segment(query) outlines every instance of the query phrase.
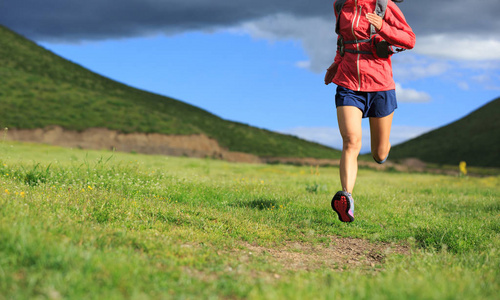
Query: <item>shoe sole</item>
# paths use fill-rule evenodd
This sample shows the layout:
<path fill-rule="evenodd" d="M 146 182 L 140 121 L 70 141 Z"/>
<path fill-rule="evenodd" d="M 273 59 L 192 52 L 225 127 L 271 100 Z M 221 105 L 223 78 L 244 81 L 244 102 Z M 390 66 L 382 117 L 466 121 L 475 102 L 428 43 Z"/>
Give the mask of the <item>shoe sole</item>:
<path fill-rule="evenodd" d="M 354 218 L 352 216 L 348 214 L 350 207 L 350 203 L 346 196 L 341 195 L 340 197 L 335 196 L 332 200 L 331 205 L 333 209 L 338 215 L 340 221 L 345 222 L 353 222 Z"/>

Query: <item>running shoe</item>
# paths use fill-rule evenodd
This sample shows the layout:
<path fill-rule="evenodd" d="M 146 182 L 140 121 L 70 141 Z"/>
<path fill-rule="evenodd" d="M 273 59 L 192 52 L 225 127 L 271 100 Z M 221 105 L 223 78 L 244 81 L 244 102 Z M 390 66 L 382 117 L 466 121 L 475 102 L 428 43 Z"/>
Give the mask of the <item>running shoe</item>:
<path fill-rule="evenodd" d="M 335 195 L 332 200 L 331 204 L 332 208 L 338 215 L 340 221 L 345 222 L 354 222 L 354 201 L 351 194 L 343 191 L 338 191 Z"/>

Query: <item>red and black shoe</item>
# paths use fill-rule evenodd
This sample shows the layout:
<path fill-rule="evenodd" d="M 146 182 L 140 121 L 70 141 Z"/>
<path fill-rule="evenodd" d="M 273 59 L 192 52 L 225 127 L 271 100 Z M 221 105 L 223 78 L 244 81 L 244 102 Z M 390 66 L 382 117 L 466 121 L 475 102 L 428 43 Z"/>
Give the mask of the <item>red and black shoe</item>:
<path fill-rule="evenodd" d="M 354 201 L 351 194 L 343 191 L 338 191 L 335 195 L 332 200 L 331 204 L 332 208 L 338 215 L 340 221 L 345 222 L 354 222 Z"/>

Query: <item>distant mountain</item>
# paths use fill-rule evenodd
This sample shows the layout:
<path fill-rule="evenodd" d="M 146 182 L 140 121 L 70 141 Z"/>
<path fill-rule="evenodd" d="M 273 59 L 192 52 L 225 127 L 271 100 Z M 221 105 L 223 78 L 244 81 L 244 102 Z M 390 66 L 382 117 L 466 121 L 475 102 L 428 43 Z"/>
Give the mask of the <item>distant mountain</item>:
<path fill-rule="evenodd" d="M 417 158 L 423 161 L 440 164 L 458 165 L 460 161 L 466 161 L 468 165 L 474 166 L 491 167 L 500 167 L 500 98 L 497 98 L 463 118 L 448 125 L 427 133 L 423 135 L 399 145 L 395 146 L 391 151 L 390 155 L 391 159 L 399 159 L 412 157 Z"/>
<path fill-rule="evenodd" d="M 124 133 L 157 133 L 169 135 L 182 135 L 203 134 L 216 140 L 222 146 L 229 150 L 248 153 L 263 157 L 293 157 L 340 158 L 340 151 L 319 144 L 306 141 L 293 136 L 281 134 L 239 123 L 224 120 L 204 110 L 171 98 L 133 88 L 94 73 L 80 66 L 58 56 L 4 27 L 0 25 L 0 128 L 35 129 L 55 125 L 71 130 L 81 131 L 91 128 L 106 128 Z"/>

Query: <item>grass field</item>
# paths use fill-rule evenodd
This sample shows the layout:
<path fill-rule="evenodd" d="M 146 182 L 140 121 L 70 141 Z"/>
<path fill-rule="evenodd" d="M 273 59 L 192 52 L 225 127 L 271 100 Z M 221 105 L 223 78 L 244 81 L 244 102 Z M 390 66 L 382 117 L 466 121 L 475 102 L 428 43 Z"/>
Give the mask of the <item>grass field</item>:
<path fill-rule="evenodd" d="M 355 195 L 356 205 L 355 222 L 351 224 L 340 223 L 331 212 L 329 200 L 339 187 L 338 169 L 288 166 L 231 164 L 223 161 L 90 151 L 0 141 L 0 299 L 371 299 L 497 299 L 500 288 L 500 177 L 473 178 L 360 170 Z"/>

